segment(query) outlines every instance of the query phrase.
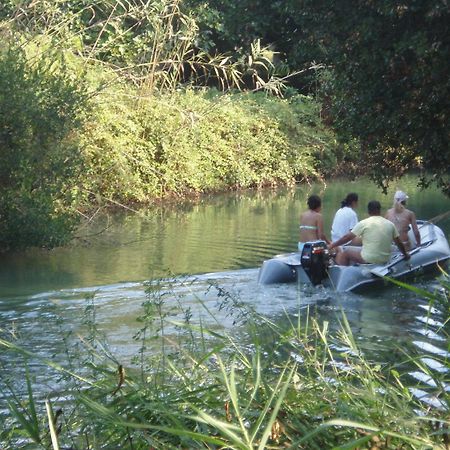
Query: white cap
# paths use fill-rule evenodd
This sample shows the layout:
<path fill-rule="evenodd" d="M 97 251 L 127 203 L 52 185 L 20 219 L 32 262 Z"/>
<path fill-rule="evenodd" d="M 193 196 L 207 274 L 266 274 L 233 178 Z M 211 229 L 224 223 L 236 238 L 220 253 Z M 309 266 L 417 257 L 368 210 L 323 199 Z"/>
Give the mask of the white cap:
<path fill-rule="evenodd" d="M 405 201 L 409 198 L 407 194 L 405 192 L 401 191 L 397 191 L 394 196 L 394 199 L 399 202 Z"/>

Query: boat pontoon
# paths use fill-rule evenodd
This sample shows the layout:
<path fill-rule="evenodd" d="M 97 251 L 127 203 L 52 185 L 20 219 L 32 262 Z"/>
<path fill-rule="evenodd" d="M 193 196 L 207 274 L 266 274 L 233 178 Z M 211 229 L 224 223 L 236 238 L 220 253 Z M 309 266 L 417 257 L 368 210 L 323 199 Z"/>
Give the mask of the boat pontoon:
<path fill-rule="evenodd" d="M 436 269 L 450 258 L 450 250 L 448 242 L 442 230 L 431 222 L 423 221 L 417 221 L 421 237 L 421 245 L 410 251 L 411 258 L 407 261 L 394 245 L 390 261 L 386 265 L 368 264 L 360 264 L 345 266 L 333 264 L 324 241 L 315 241 L 305 243 L 302 253 L 297 252 L 279 255 L 264 262 L 259 272 L 258 283 L 265 284 L 296 282 L 329 286 L 338 291 L 356 291 L 377 283 L 385 276 L 400 278 Z M 409 233 L 410 242 L 415 242 L 411 229 Z"/>

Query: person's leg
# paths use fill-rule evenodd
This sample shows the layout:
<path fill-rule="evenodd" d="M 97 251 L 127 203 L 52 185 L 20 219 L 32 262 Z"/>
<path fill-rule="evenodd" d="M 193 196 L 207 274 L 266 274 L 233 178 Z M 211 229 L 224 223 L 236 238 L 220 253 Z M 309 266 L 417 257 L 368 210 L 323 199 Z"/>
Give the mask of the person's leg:
<path fill-rule="evenodd" d="M 349 263 L 348 259 L 346 256 L 347 251 L 340 251 L 340 252 L 336 254 L 335 259 L 336 264 L 345 266 L 350 264 Z"/>
<path fill-rule="evenodd" d="M 356 246 L 362 246 L 362 238 L 357 236 L 358 237 L 356 237 L 351 241 L 349 245 Z"/>
<path fill-rule="evenodd" d="M 366 262 L 361 256 L 361 250 L 357 249 L 345 249 L 344 251 L 340 252 L 336 255 L 336 263 L 339 265 L 343 265 L 347 266 L 351 264 L 351 263 L 355 263 L 366 264 Z"/>

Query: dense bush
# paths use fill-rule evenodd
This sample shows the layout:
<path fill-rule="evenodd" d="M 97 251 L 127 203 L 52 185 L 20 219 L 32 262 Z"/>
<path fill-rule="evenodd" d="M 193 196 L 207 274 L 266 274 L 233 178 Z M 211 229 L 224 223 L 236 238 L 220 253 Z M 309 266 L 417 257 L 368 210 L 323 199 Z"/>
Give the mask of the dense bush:
<path fill-rule="evenodd" d="M 434 182 L 446 195 L 450 195 L 450 181 L 448 168 L 450 164 L 449 137 L 448 131 L 450 86 L 448 79 L 450 56 L 450 42 L 448 30 L 450 11 L 448 4 L 431 0 L 398 2 L 391 0 L 382 0 L 375 2 L 367 0 L 334 2 L 310 0 L 293 1 L 287 0 L 287 4 L 293 15 L 303 23 L 313 42 L 327 50 L 319 60 L 325 63 L 332 69 L 332 75 L 328 81 L 328 97 L 337 134 L 359 139 L 361 143 L 361 157 L 365 163 L 365 169 L 380 186 L 385 187 L 397 177 L 418 166 L 425 169 L 419 183 L 424 187 Z"/>
<path fill-rule="evenodd" d="M 190 90 L 152 97 L 137 104 L 124 95 L 120 97 L 115 90 L 115 101 L 97 97 L 97 107 L 84 135 L 86 156 L 89 173 L 85 175 L 86 190 L 120 202 L 141 202 L 168 195 L 181 195 L 237 188 L 244 188 L 293 183 L 316 175 L 315 157 L 331 152 L 335 137 L 320 124 L 318 105 L 311 98 L 300 96 L 285 100 L 249 93 L 221 94 L 215 91 L 198 91 Z"/>
<path fill-rule="evenodd" d="M 183 88 L 149 92 L 118 75 L 116 71 L 96 61 L 89 61 L 67 50 L 53 48 L 51 35 L 33 37 L 21 50 L 13 46 L 1 53 L 0 70 L 0 143 L 2 147 L 0 175 L 0 250 L 36 246 L 52 247 L 68 242 L 78 222 L 76 208 L 87 212 L 100 203 L 142 203 L 169 196 L 180 196 L 233 189 L 292 184 L 318 175 L 336 166 L 334 135 L 321 123 L 319 105 L 311 98 L 295 94 L 286 99 L 271 97 L 261 92 L 219 92 L 213 89 L 197 89 Z"/>
<path fill-rule="evenodd" d="M 141 203 L 168 196 L 179 196 L 224 190 L 294 183 L 314 176 L 328 164 L 334 145 L 334 137 L 320 122 L 318 105 L 311 98 L 300 96 L 283 99 L 269 97 L 262 93 L 222 93 L 212 90 L 183 90 L 141 98 L 135 88 L 124 82 L 115 83 L 108 89 L 99 88 L 111 82 L 112 76 L 107 70 L 90 66 L 85 77 L 88 87 L 79 82 L 76 88 L 72 80 L 79 80 L 81 71 L 76 58 L 65 56 L 64 60 L 70 62 L 70 72 L 62 62 L 61 53 L 44 56 L 28 45 L 28 57 L 22 52 L 12 48 L 2 54 L 0 64 L 0 113 L 2 154 L 0 172 L 1 193 L 0 198 L 0 249 L 40 246 L 52 247 L 67 242 L 77 224 L 76 206 L 87 211 L 99 202 Z M 94 93 L 88 105 L 81 91 Z"/>
<path fill-rule="evenodd" d="M 21 50 L 12 47 L 0 54 L 0 249 L 27 247 L 31 245 L 52 247 L 66 241 L 74 224 L 74 206 L 76 198 L 75 179 L 79 175 L 82 161 L 81 153 L 76 140 L 76 130 L 81 124 L 78 116 L 83 104 L 80 80 L 76 88 L 61 68 L 50 67 L 50 58 L 31 65 Z"/>

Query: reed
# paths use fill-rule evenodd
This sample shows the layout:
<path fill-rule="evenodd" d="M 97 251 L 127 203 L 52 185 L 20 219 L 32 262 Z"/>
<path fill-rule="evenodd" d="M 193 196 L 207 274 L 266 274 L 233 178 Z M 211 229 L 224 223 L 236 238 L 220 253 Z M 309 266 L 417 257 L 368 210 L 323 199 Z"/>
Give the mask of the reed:
<path fill-rule="evenodd" d="M 217 304 L 214 308 L 198 297 L 197 302 L 209 319 L 195 320 L 177 293 L 181 284 L 188 289 L 192 280 L 178 278 L 148 284 L 146 291 L 147 296 L 140 319 L 141 328 L 134 337 L 141 347 L 133 363 L 126 363 L 108 352 L 95 325 L 95 295 L 89 298 L 86 309 L 86 345 L 78 356 L 79 368 L 76 374 L 54 364 L 53 368 L 67 376 L 68 383 L 59 392 L 33 393 L 30 373 L 26 371 L 27 389 L 23 398 L 9 385 L 9 414 L 2 426 L 1 437 L 6 448 L 24 448 L 31 443 L 37 448 L 70 448 L 77 449 L 118 448 L 141 449 L 199 448 L 256 449 L 281 448 L 318 449 L 329 448 L 361 449 L 366 448 L 447 449 L 449 440 L 448 401 L 445 396 L 445 379 L 437 380 L 433 394 L 442 400 L 442 407 L 431 407 L 413 396 L 404 379 L 393 367 L 383 366 L 367 360 L 357 346 L 349 324 L 343 315 L 339 333 L 331 333 L 327 322 L 319 323 L 311 311 L 301 310 L 297 316 L 285 310 L 285 318 L 275 321 L 247 309 L 238 297 L 216 285 L 210 285 L 208 296 L 216 292 Z M 216 319 L 215 308 L 225 309 L 237 324 L 233 331 L 224 329 Z M 3 339 L 0 344 L 7 351 L 21 352 L 30 362 L 32 355 Z M 446 301 L 448 290 L 432 292 L 432 301 Z M 415 355 L 405 353 L 405 361 L 414 362 L 424 370 Z M 448 361 L 443 357 L 441 363 L 449 369 Z"/>
<path fill-rule="evenodd" d="M 72 5 L 66 1 L 34 0 L 10 8 L 9 14 L 0 26 L 4 36 L 13 36 L 13 40 L 19 39 L 24 46 L 36 48 L 35 59 L 43 59 L 47 53 L 57 49 L 64 51 L 70 60 L 75 54 L 85 69 L 93 66 L 106 67 L 116 75 L 107 83 L 131 82 L 138 89 L 141 98 L 146 98 L 160 92 L 173 92 L 182 85 L 214 86 L 223 90 L 244 88 L 267 91 L 282 96 L 289 73 L 283 73 L 284 77 L 277 77 L 275 67 L 268 56 L 270 52 L 257 41 L 251 45 L 246 56 L 240 61 L 228 54 L 211 54 L 195 46 L 199 31 L 195 18 L 184 9 L 181 0 L 85 1 Z"/>

